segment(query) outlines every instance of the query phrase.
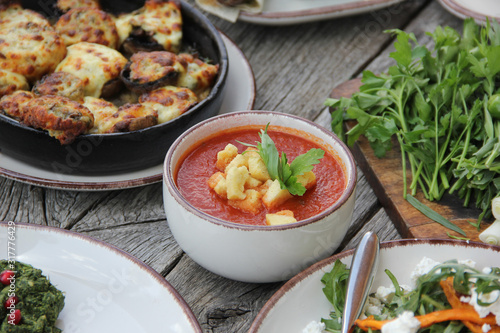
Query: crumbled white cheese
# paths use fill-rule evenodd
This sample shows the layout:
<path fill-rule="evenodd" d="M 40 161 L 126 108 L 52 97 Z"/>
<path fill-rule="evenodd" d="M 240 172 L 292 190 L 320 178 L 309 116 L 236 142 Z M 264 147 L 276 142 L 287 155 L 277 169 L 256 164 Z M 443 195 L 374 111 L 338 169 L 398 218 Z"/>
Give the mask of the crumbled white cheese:
<path fill-rule="evenodd" d="M 460 264 L 466 265 L 472 268 L 475 268 L 476 266 L 476 262 L 470 259 L 467 259 L 463 260 L 458 260 L 457 262 Z"/>
<path fill-rule="evenodd" d="M 420 327 L 420 323 L 418 319 L 415 318 L 413 312 L 409 311 L 405 311 L 394 320 L 389 322 L 382 326 L 381 333 L 416 333 Z"/>
<path fill-rule="evenodd" d="M 461 296 L 460 299 L 461 302 L 465 303 L 469 303 L 471 299 L 471 297 L 469 296 Z"/>
<path fill-rule="evenodd" d="M 379 301 L 386 303 L 390 302 L 392 298 L 395 293 L 395 289 L 394 285 L 390 285 L 392 286 L 386 287 L 382 286 L 378 287 L 375 296 Z M 402 284 L 398 286 L 406 292 L 408 292 L 412 290 L 413 289 L 409 286 Z"/>
<path fill-rule="evenodd" d="M 471 288 L 471 299 L 468 303 L 473 306 L 475 310 L 479 315 L 482 318 L 486 317 L 488 314 L 492 313 L 496 318 L 497 325 L 500 325 L 500 290 L 495 290 L 489 293 L 485 294 L 478 295 L 475 288 Z M 478 303 L 478 299 L 485 303 L 493 303 L 487 306 L 480 306 Z"/>
<path fill-rule="evenodd" d="M 482 273 L 486 274 L 490 274 L 492 270 L 491 267 L 485 267 L 482 269 Z"/>
<path fill-rule="evenodd" d="M 381 301 L 386 303 L 390 301 L 395 292 L 395 288 L 392 284 L 391 286 L 387 287 L 382 286 L 378 287 L 376 292 L 375 294 L 376 298 L 380 300 Z"/>
<path fill-rule="evenodd" d="M 369 297 L 368 300 L 368 301 L 365 306 L 366 307 L 366 311 L 363 311 L 368 315 L 380 315 L 382 312 L 383 306 L 384 306 L 382 302 L 378 299 L 373 297 Z"/>
<path fill-rule="evenodd" d="M 491 326 L 488 324 L 483 324 L 482 327 L 482 331 L 485 333 L 489 332 L 491 330 Z"/>
<path fill-rule="evenodd" d="M 325 328 L 325 324 L 321 322 L 313 321 L 312 321 L 303 329 L 302 333 L 322 333 Z"/>
<path fill-rule="evenodd" d="M 418 278 L 428 273 L 436 266 L 440 264 L 441 263 L 427 257 L 423 257 L 412 272 L 410 276 L 410 278 L 412 282 L 413 287 L 417 286 L 416 285 L 416 282 Z"/>

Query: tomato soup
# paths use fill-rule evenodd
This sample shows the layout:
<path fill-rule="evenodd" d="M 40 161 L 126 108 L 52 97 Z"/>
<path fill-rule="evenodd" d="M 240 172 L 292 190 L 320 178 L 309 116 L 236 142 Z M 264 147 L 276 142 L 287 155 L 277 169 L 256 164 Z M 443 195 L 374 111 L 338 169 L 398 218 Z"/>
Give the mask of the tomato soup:
<path fill-rule="evenodd" d="M 313 148 L 319 148 L 325 150 L 325 155 L 313 169 L 317 182 L 315 186 L 307 191 L 303 196 L 294 196 L 278 207 L 270 211 L 263 207 L 259 214 L 254 214 L 242 211 L 229 205 L 226 199 L 219 196 L 209 187 L 207 181 L 212 175 L 218 171 L 216 167 L 217 153 L 222 150 L 230 143 L 237 147 L 239 154 L 248 148 L 239 142 L 254 144 L 260 141 L 259 132 L 264 127 L 252 127 L 248 126 L 226 132 L 222 132 L 192 147 L 177 167 L 175 179 L 177 186 L 183 196 L 195 207 L 208 214 L 221 219 L 237 223 L 253 225 L 266 225 L 266 214 L 282 210 L 289 210 L 293 212 L 297 222 L 318 214 L 334 204 L 340 197 L 346 188 L 346 178 L 338 157 L 316 143 L 297 133 L 288 132 L 286 128 L 269 126 L 268 133 L 280 153 L 285 152 L 289 163 L 297 156 L 305 153 Z"/>

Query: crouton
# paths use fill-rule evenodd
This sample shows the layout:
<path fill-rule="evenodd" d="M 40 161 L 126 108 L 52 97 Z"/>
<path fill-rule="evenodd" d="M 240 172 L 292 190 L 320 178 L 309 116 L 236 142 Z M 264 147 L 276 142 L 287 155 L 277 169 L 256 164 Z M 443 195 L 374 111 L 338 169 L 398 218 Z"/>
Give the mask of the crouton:
<path fill-rule="evenodd" d="M 224 198 L 227 198 L 227 189 L 225 175 L 221 172 L 217 172 L 211 176 L 208 180 L 207 182 L 209 187 L 215 191 L 218 195 Z"/>
<path fill-rule="evenodd" d="M 250 189 L 254 189 L 258 187 L 263 184 L 261 181 L 255 178 L 250 175 L 249 176 L 245 184 L 245 188 Z"/>
<path fill-rule="evenodd" d="M 218 182 L 223 178 L 225 178 L 225 175 L 221 172 L 216 172 L 207 180 L 208 186 L 212 189 L 214 189 Z"/>
<path fill-rule="evenodd" d="M 311 171 L 308 171 L 301 175 L 296 176 L 297 180 L 297 182 L 301 184 L 308 190 L 314 186 L 316 185 L 316 178 L 315 174 Z"/>
<path fill-rule="evenodd" d="M 274 180 L 264 195 L 262 200 L 264 205 L 269 209 L 272 209 L 282 204 L 286 201 L 292 197 L 288 190 L 282 189 L 278 180 Z"/>
<path fill-rule="evenodd" d="M 218 170 L 224 171 L 229 163 L 238 155 L 238 151 L 237 147 L 231 144 L 228 144 L 225 148 L 224 150 L 218 152 L 217 155 L 217 159 L 216 166 Z"/>
<path fill-rule="evenodd" d="M 228 200 L 228 204 L 233 207 L 243 211 L 251 213 L 255 215 L 259 213 L 262 209 L 262 205 L 261 200 L 262 196 L 259 192 L 255 190 L 250 189 L 245 191 L 246 196 L 244 200 Z"/>
<path fill-rule="evenodd" d="M 292 211 L 288 210 L 283 210 L 272 214 L 266 214 L 266 224 L 271 226 L 276 225 L 282 225 L 297 222 Z"/>
<path fill-rule="evenodd" d="M 266 166 L 264 161 L 259 154 L 255 151 L 247 150 L 244 155 L 247 156 L 249 173 L 253 177 L 263 182 L 267 181 L 270 177 Z"/>
<path fill-rule="evenodd" d="M 241 154 L 237 154 L 226 167 L 225 170 L 226 174 L 227 174 L 229 169 L 232 168 L 237 168 L 243 166 L 248 169 L 248 162 L 247 158 L 243 155 Z"/>
<path fill-rule="evenodd" d="M 227 199 L 234 200 L 241 200 L 245 199 L 246 195 L 244 192 L 245 188 L 244 187 L 246 181 L 249 176 L 248 170 L 244 165 L 239 167 L 234 167 L 229 169 L 226 175 Z"/>
<path fill-rule="evenodd" d="M 268 191 L 269 187 L 273 184 L 273 180 L 270 179 L 268 180 L 257 188 L 257 189 L 263 196 Z"/>

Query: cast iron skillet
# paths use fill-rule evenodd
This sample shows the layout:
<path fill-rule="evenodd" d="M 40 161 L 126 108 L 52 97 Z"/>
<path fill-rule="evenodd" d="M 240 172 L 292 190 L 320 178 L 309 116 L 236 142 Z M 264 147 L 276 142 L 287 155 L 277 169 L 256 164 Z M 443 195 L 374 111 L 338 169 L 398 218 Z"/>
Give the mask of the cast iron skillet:
<path fill-rule="evenodd" d="M 182 115 L 168 122 L 133 132 L 105 134 L 105 135 L 94 134 L 80 135 L 72 144 L 64 146 L 45 132 L 25 126 L 7 116 L 0 114 L 0 151 L 17 159 L 56 172 L 70 174 L 89 174 L 93 175 L 126 172 L 149 167 L 161 164 L 171 143 L 186 129 L 201 121 L 218 114 L 222 101 L 222 94 L 228 70 L 227 52 L 219 32 L 203 14 L 185 2 L 181 1 L 181 8 L 183 19 L 183 45 L 191 45 L 204 57 L 208 57 L 215 64 L 219 64 L 219 73 L 214 86 L 208 97 Z M 141 7 L 145 1 L 101 1 L 103 8 L 112 12 L 128 11 Z M 46 1 L 23 1 L 23 7 L 36 10 L 48 16 L 55 12 Z"/>

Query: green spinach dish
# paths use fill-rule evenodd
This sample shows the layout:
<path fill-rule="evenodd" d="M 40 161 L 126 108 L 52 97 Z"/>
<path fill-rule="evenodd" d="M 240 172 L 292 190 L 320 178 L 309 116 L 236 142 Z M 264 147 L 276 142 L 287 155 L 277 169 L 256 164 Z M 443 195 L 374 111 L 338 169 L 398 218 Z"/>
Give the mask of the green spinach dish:
<path fill-rule="evenodd" d="M 64 305 L 64 300 L 65 296 L 42 274 L 41 270 L 37 269 L 30 265 L 19 262 L 0 260 L 0 333 L 54 333 L 62 331 L 54 326 L 56 320 Z"/>

